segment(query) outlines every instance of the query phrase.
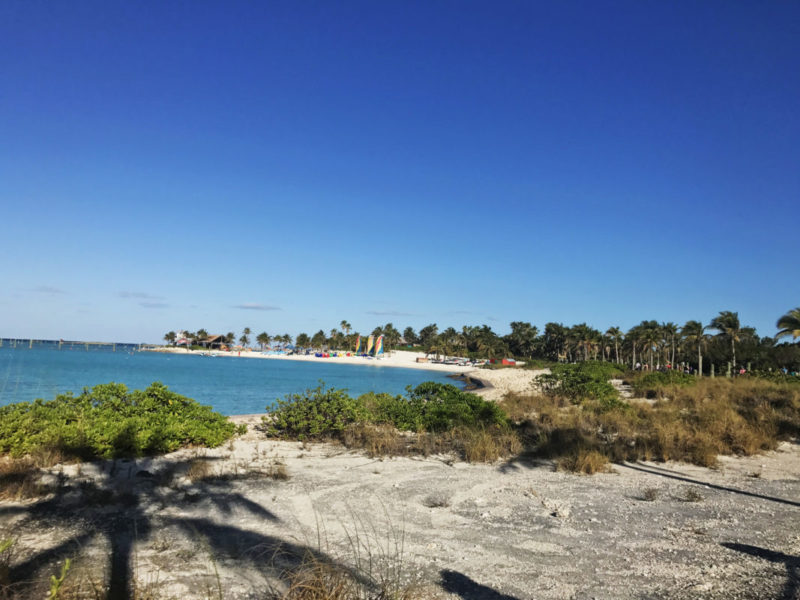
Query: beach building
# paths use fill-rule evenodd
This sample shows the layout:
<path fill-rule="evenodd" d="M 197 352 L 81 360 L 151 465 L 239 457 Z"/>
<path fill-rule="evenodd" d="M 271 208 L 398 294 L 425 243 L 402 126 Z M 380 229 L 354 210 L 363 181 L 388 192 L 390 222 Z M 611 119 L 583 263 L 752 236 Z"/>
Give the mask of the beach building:
<path fill-rule="evenodd" d="M 226 345 L 226 339 L 224 335 L 212 335 L 203 340 L 198 341 L 199 344 L 205 348 L 219 350 Z"/>

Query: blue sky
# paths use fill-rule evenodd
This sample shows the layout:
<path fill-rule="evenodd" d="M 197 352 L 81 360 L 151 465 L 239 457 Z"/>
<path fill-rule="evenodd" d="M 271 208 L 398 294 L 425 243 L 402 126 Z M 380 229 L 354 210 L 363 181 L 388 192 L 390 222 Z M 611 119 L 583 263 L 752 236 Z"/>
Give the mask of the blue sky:
<path fill-rule="evenodd" d="M 57 3 L 11 1 L 0 3 L 0 277 L 0 336 L 154 342 L 176 328 L 287 333 L 328 331 L 345 318 L 360 332 L 390 321 L 397 326 L 488 324 L 503 334 L 512 320 L 629 327 L 644 319 L 707 322 L 721 310 L 738 310 L 742 321 L 771 336 L 777 317 L 800 304 L 796 218 L 800 193 L 800 4 L 790 2 L 633 2 L 91 2 Z"/>

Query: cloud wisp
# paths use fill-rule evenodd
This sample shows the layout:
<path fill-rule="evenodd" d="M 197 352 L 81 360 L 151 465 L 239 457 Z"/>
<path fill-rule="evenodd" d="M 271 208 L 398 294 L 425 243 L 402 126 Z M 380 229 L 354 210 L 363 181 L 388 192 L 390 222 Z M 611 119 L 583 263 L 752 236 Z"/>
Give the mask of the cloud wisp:
<path fill-rule="evenodd" d="M 412 313 L 391 310 L 383 311 L 369 310 L 371 311 L 366 311 L 366 314 L 377 316 L 409 317 L 420 316 L 416 314 Z"/>
<path fill-rule="evenodd" d="M 243 304 L 234 305 L 234 308 L 245 310 L 266 311 L 272 311 L 283 310 L 279 307 L 274 306 L 255 303 L 241 303 Z"/>
<path fill-rule="evenodd" d="M 67 294 L 67 292 L 59 288 L 53 286 L 45 285 L 39 285 L 32 289 L 33 292 L 44 294 L 52 295 L 56 295 Z"/>
<path fill-rule="evenodd" d="M 139 302 L 139 305 L 144 308 L 153 309 L 165 308 L 169 307 L 169 304 L 160 302 L 152 302 L 147 301 L 143 302 Z"/>
<path fill-rule="evenodd" d="M 121 291 L 116 295 L 121 298 L 142 300 L 149 301 L 163 300 L 165 298 L 163 296 L 155 295 L 143 292 L 125 291 Z"/>

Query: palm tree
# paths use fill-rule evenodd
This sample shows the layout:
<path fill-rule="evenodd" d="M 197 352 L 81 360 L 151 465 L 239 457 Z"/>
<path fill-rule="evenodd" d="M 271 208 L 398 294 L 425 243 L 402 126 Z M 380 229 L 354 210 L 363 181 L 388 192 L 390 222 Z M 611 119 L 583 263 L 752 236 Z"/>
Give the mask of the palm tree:
<path fill-rule="evenodd" d="M 584 361 L 589 361 L 589 351 L 593 344 L 593 330 L 586 323 L 582 323 L 573 326 L 571 329 L 571 333 L 576 342 L 576 350 L 583 348 L 583 353 Z"/>
<path fill-rule="evenodd" d="M 528 322 L 510 322 L 511 333 L 505 336 L 511 351 L 514 355 L 525 357 L 530 359 L 533 354 L 539 329 Z"/>
<path fill-rule="evenodd" d="M 340 326 L 345 335 L 349 335 L 350 332 L 352 327 L 350 323 L 345 320 L 340 321 Z"/>
<path fill-rule="evenodd" d="M 405 328 L 403 334 L 403 338 L 407 345 L 413 346 L 417 341 L 417 336 L 414 330 L 411 326 Z"/>
<path fill-rule="evenodd" d="M 269 344 L 272 338 L 268 333 L 262 331 L 256 338 L 257 343 L 261 346 L 262 352 L 265 347 Z M 278 336 L 275 337 L 276 341 Z"/>
<path fill-rule="evenodd" d="M 678 327 L 675 323 L 671 322 L 662 323 L 661 328 L 663 333 L 665 337 L 669 342 L 671 350 L 670 364 L 674 367 L 675 357 L 675 338 L 678 333 Z"/>
<path fill-rule="evenodd" d="M 169 344 L 173 346 L 175 342 L 177 338 L 176 332 L 172 331 L 171 331 L 166 334 L 165 333 L 164 340 Z"/>
<path fill-rule="evenodd" d="M 649 321 L 644 321 L 639 325 L 640 331 L 639 339 L 644 345 L 643 349 L 649 350 L 649 357 L 648 362 L 650 371 L 654 369 L 653 352 L 657 347 L 662 338 L 661 329 L 657 322 L 653 320 Z"/>
<path fill-rule="evenodd" d="M 705 332 L 706 327 L 699 321 L 691 320 L 685 324 L 681 330 L 681 334 L 687 343 L 694 347 L 696 346 L 698 354 L 698 376 L 702 376 L 702 350 L 706 343 L 707 339 Z"/>
<path fill-rule="evenodd" d="M 794 340 L 800 337 L 800 307 L 791 310 L 779 319 L 776 325 L 780 330 L 775 337 L 776 340 L 783 337 L 787 337 L 791 335 Z"/>
<path fill-rule="evenodd" d="M 619 327 L 609 327 L 605 334 L 614 342 L 615 354 L 615 362 L 620 364 L 619 355 L 619 343 L 622 339 L 622 333 Z"/>
<path fill-rule="evenodd" d="M 385 338 L 385 342 L 388 349 L 390 350 L 396 346 L 399 341 L 401 336 L 399 331 L 394 327 L 392 323 L 387 323 L 383 329 L 383 334 Z"/>
<path fill-rule="evenodd" d="M 718 336 L 729 339 L 731 343 L 732 357 L 732 363 L 734 370 L 736 366 L 735 344 L 739 339 L 741 329 L 738 312 L 726 311 L 721 311 L 718 316 L 711 320 L 709 327 L 718 331 Z"/>
<path fill-rule="evenodd" d="M 318 332 L 314 334 L 311 340 L 312 345 L 316 348 L 322 349 L 326 344 L 326 338 L 325 334 L 323 330 L 319 330 Z"/>

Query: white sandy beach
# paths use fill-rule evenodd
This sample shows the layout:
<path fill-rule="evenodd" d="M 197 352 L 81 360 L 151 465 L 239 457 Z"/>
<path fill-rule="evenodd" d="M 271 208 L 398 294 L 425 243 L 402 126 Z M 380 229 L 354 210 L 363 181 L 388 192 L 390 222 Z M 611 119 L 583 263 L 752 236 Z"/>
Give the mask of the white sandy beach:
<path fill-rule="evenodd" d="M 356 356 L 343 356 L 322 358 L 311 355 L 286 355 L 266 354 L 256 351 L 243 351 L 241 352 L 222 352 L 214 353 L 219 357 L 282 360 L 332 363 L 387 367 L 410 368 L 466 375 L 483 383 L 484 387 L 473 391 L 489 400 L 498 401 L 507 393 L 526 393 L 534 391 L 535 377 L 549 370 L 528 370 L 517 367 L 510 367 L 499 369 L 484 369 L 467 366 L 450 365 L 426 362 L 417 362 L 417 358 L 426 358 L 425 352 L 396 351 L 388 353 L 383 358 L 373 359 Z M 152 351 L 181 354 L 203 355 L 208 352 L 171 348 L 159 348 Z"/>
<path fill-rule="evenodd" d="M 425 358 L 425 354 L 421 352 L 396 351 L 387 353 L 382 358 L 369 358 L 357 356 L 341 356 L 325 358 L 316 357 L 312 355 L 300 355 L 268 354 L 253 350 L 251 351 L 234 351 L 228 352 L 210 351 L 214 355 L 220 358 L 243 358 L 319 362 L 323 361 L 328 363 L 407 368 L 441 371 L 456 373 L 462 373 L 474 370 L 474 367 L 464 367 L 426 362 L 419 363 L 415 361 L 419 357 Z M 192 355 L 208 355 L 209 351 L 190 350 L 179 348 L 155 348 L 147 351 Z"/>

